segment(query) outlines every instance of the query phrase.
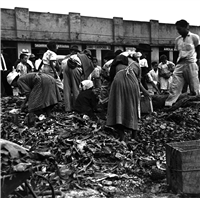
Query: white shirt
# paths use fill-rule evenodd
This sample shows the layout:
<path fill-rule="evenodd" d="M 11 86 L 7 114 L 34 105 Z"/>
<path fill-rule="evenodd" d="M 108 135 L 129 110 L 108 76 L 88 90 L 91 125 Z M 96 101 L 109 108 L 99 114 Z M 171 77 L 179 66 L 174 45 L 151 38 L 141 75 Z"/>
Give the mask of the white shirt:
<path fill-rule="evenodd" d="M 50 67 L 50 60 L 56 61 L 57 59 L 57 54 L 54 52 L 50 50 L 47 50 L 44 54 L 42 60 L 43 58 L 43 64 L 45 65 L 49 65 Z"/>
<path fill-rule="evenodd" d="M 3 54 L 1 54 L 1 59 L 3 62 L 5 68 L 3 69 L 5 70 L 3 70 L 2 63 L 1 63 L 0 67 L 0 71 L 5 71 L 7 71 L 7 68 L 4 57 L 3 58 Z"/>
<path fill-rule="evenodd" d="M 147 75 L 148 75 L 150 81 L 155 83 L 157 85 L 159 79 L 158 78 L 158 69 L 155 73 L 155 70 L 153 69 L 149 71 Z"/>
<path fill-rule="evenodd" d="M 188 61 L 195 62 L 197 61 L 197 54 L 195 49 L 200 43 L 199 36 L 196 34 L 189 32 L 188 31 L 188 35 L 184 38 L 181 36 L 177 37 L 175 41 L 175 50 L 176 48 L 179 52 L 179 56 L 177 61 L 182 58 L 184 58 Z"/>
<path fill-rule="evenodd" d="M 35 68 L 38 70 L 39 67 L 42 61 L 43 60 L 39 58 L 39 60 L 38 58 L 35 62 Z"/>

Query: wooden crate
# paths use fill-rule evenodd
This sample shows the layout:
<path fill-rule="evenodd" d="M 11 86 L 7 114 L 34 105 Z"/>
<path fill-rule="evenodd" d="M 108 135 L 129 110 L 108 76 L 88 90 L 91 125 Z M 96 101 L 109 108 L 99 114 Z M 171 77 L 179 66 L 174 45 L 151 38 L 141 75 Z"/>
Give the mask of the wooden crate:
<path fill-rule="evenodd" d="M 166 146 L 166 153 L 167 175 L 167 182 L 171 190 L 172 190 L 176 193 L 190 194 L 192 197 L 192 195 L 196 197 L 200 198 L 200 140 L 196 140 L 194 141 L 176 142 L 172 143 L 168 143 Z"/>

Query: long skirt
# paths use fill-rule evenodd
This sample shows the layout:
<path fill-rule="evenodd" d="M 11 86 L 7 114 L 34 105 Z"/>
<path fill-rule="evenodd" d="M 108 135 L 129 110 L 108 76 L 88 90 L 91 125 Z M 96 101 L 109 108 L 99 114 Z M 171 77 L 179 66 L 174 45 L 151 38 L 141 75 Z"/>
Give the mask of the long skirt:
<path fill-rule="evenodd" d="M 140 93 L 139 84 L 134 72 L 128 73 L 127 75 L 126 70 L 122 70 L 117 73 L 111 86 L 111 90 L 110 90 L 108 106 L 107 117 L 107 123 L 105 123 L 109 126 L 114 126 L 118 124 L 120 124 L 124 126 L 129 129 L 138 130 L 139 109 Z"/>
<path fill-rule="evenodd" d="M 74 69 L 70 69 L 66 63 L 63 68 L 63 73 L 64 91 L 64 97 L 65 111 L 67 112 L 72 111 L 73 107 L 74 107 L 75 101 L 79 94 L 80 90 L 79 91 L 79 86 L 81 82 L 83 79 L 82 73 L 78 67 Z"/>

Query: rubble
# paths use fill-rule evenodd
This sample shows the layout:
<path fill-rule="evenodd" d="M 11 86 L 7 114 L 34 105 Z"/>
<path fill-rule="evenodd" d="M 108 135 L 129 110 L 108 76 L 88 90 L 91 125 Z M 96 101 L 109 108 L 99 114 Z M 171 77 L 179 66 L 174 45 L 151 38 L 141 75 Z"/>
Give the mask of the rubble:
<path fill-rule="evenodd" d="M 42 162 L 42 172 L 52 183 L 56 191 L 60 191 L 61 197 L 76 197 L 73 193 L 75 191 L 81 195 L 77 197 L 84 197 L 86 192 L 90 192 L 86 197 L 139 197 L 144 198 L 146 193 L 149 197 L 156 198 L 159 193 L 162 198 L 168 198 L 170 192 L 167 188 L 166 177 L 166 167 L 165 144 L 169 142 L 175 142 L 191 140 L 196 140 L 200 138 L 200 111 L 196 106 L 192 107 L 180 107 L 172 112 L 164 112 L 160 110 L 147 115 L 143 115 L 140 121 L 140 130 L 137 141 L 132 141 L 128 134 L 127 142 L 121 142 L 114 137 L 114 131 L 105 129 L 106 113 L 105 106 L 101 106 L 95 120 L 89 119 L 74 113 L 65 113 L 61 104 L 53 110 L 53 119 L 48 119 L 42 115 L 36 118 L 34 126 L 28 126 L 26 121 L 26 113 L 18 112 L 18 126 L 12 122 L 12 117 L 9 112 L 15 109 L 19 109 L 23 98 L 15 96 L 11 98 L 2 98 L 1 103 L 1 138 L 15 143 L 25 148 L 35 158 L 11 158 L 6 149 L 1 152 L 2 161 L 1 162 L 1 176 L 13 171 L 11 167 L 21 163 L 30 163 L 34 166 Z M 177 198 L 179 196 L 170 194 L 171 197 Z M 46 160 L 47 155 L 52 160 Z"/>

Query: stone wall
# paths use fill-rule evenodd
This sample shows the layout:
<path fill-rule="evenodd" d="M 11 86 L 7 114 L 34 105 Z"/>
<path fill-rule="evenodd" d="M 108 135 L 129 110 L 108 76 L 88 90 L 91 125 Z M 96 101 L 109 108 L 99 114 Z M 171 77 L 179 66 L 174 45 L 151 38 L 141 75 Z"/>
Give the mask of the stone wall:
<path fill-rule="evenodd" d="M 113 19 L 82 16 L 78 13 L 60 14 L 36 12 L 29 12 L 28 8 L 15 8 L 14 10 L 10 9 L 1 9 L 1 34 L 2 40 L 25 41 L 45 41 L 54 40 L 58 42 L 69 43 L 103 44 L 120 45 L 136 45 L 140 43 L 146 43 L 153 46 L 166 45 L 173 45 L 175 37 L 178 35 L 174 24 L 168 24 L 160 23 L 156 20 L 150 20 L 149 22 L 131 21 L 123 20 L 123 18 L 115 17 Z M 191 31 L 200 35 L 200 26 L 191 26 Z"/>

